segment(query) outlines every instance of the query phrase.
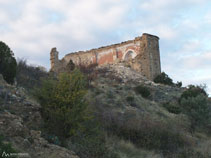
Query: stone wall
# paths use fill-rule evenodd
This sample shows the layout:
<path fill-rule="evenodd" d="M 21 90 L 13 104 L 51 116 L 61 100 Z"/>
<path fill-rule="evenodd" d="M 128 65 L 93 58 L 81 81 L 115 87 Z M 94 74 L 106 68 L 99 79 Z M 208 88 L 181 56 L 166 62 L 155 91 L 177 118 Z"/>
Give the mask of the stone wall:
<path fill-rule="evenodd" d="M 87 51 L 81 51 L 67 54 L 65 57 L 60 60 L 58 58 L 58 53 L 56 49 L 57 48 L 53 48 L 50 53 L 51 57 L 51 70 L 57 73 L 67 71 L 69 64 L 71 60 L 75 65 L 80 65 L 87 66 L 91 64 L 103 65 L 104 64 L 110 64 L 118 62 L 123 62 L 121 61 L 128 62 L 131 66 L 131 67 L 139 72 L 143 75 L 147 77 L 148 79 L 153 80 L 156 75 L 160 74 L 161 70 L 160 65 L 159 40 L 159 38 L 155 36 L 147 34 L 143 34 L 141 37 L 137 37 L 133 40 L 131 40 L 117 44 L 116 44 Z"/>

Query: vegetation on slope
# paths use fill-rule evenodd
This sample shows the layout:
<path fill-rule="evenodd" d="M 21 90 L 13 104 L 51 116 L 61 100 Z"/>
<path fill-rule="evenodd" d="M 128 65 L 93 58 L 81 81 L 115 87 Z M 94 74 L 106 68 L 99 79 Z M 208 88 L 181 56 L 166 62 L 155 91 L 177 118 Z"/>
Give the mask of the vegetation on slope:
<path fill-rule="evenodd" d="M 0 153 L 1 157 L 8 157 L 5 155 L 9 154 L 10 155 L 12 153 L 17 153 L 17 151 L 12 147 L 10 143 L 5 143 L 4 140 L 3 136 L 0 136 Z M 11 156 L 15 158 L 18 156 Z"/>
<path fill-rule="evenodd" d="M 88 98 L 89 100 L 97 110 L 97 115 L 106 132 L 107 131 L 109 138 L 114 136 L 121 140 L 127 141 L 133 144 L 137 148 L 147 151 L 153 151 L 165 157 L 207 157 L 211 156 L 211 152 L 207 153 L 202 150 L 198 150 L 198 145 L 206 140 L 195 136 L 199 133 L 202 134 L 205 138 L 210 139 L 207 133 L 210 122 L 210 104 L 206 95 L 199 95 L 198 98 L 191 97 L 186 100 L 181 97 L 189 90 L 180 89 L 174 86 L 154 85 L 150 83 L 143 83 L 145 88 L 144 92 L 149 91 L 151 96 L 146 98 L 138 93 L 137 92 L 137 82 L 131 81 L 125 83 L 114 78 L 112 80 L 109 73 L 107 75 L 103 74 L 102 77 L 98 77 L 93 83 L 94 87 L 89 92 Z M 114 146 L 113 149 L 121 155 L 118 151 Z M 197 120 L 198 124 L 195 124 L 195 121 L 190 120 Z M 198 122 L 201 121 L 205 121 L 204 124 Z M 178 102 L 183 99 L 182 103 Z M 193 132 L 193 125 L 195 130 Z M 195 104 L 191 101 L 194 100 Z M 158 95 L 160 99 L 157 99 Z"/>
<path fill-rule="evenodd" d="M 59 75 L 58 78 L 49 78 L 44 80 L 42 84 L 42 88 L 37 91 L 36 96 L 40 103 L 42 107 L 42 116 L 45 122 L 45 132 L 50 135 L 58 136 L 60 140 L 62 145 L 64 145 L 68 148 L 74 149 L 77 154 L 82 158 L 96 158 L 94 157 L 111 158 L 116 156 L 110 152 L 109 153 L 105 143 L 105 138 L 104 134 L 96 120 L 93 117 L 90 110 L 88 109 L 88 105 L 84 97 L 87 92 L 87 81 L 84 75 L 77 69 L 76 69 L 69 73 L 64 73 Z"/>
<path fill-rule="evenodd" d="M 9 83 L 12 84 L 14 83 L 14 79 L 16 75 L 16 69 L 17 65 L 16 60 L 12 51 L 5 43 L 0 41 L 0 74 L 2 74 L 4 79 Z"/>
<path fill-rule="evenodd" d="M 46 123 L 48 130 L 54 132 L 52 133 L 58 136 L 68 137 L 76 134 L 76 130 L 77 131 L 81 130 L 81 125 L 88 117 L 86 112 L 87 106 L 83 98 L 86 93 L 86 82 L 83 75 L 77 70 L 76 70 L 70 74 L 60 74 L 57 79 L 49 78 L 51 79 L 44 80 L 42 84 L 42 88 L 37 92 L 37 97 L 42 107 L 42 115 Z M 57 126 L 55 129 L 55 124 Z"/>
<path fill-rule="evenodd" d="M 42 85 L 41 84 L 42 79 L 47 77 L 48 75 L 47 71 L 42 67 L 38 66 L 28 65 L 26 60 L 22 59 L 18 59 L 17 62 L 17 73 L 16 77 L 17 85 L 26 89 L 28 92 L 33 93 L 33 90 L 36 88 L 41 88 Z"/>
<path fill-rule="evenodd" d="M 182 82 L 177 81 L 177 83 L 173 83 L 173 80 L 164 72 L 162 72 L 162 73 L 158 75 L 154 78 L 154 82 L 157 83 L 159 83 L 172 86 L 182 87 Z"/>
<path fill-rule="evenodd" d="M 25 85 L 21 82 L 23 77 L 27 89 L 34 89 L 32 83 L 34 78 L 38 88 L 36 95 L 41 105 L 42 116 L 45 122 L 45 127 L 42 132 L 44 137 L 53 143 L 64 146 L 73 150 L 82 158 L 123 158 L 147 158 L 145 157 L 159 158 L 163 157 L 168 158 L 184 158 L 188 157 L 199 158 L 210 158 L 211 152 L 207 149 L 211 147 L 211 139 L 209 134 L 210 128 L 210 104 L 205 90 L 199 86 L 190 86 L 185 89 L 173 84 L 154 84 L 153 82 L 138 80 L 133 80 L 132 74 L 130 79 L 121 78 L 116 74 L 105 69 L 93 69 L 80 68 L 82 72 L 76 69 L 68 74 L 61 74 L 56 78 L 48 75 L 33 67 L 29 67 L 23 62 L 22 67 L 19 63 L 19 75 L 18 85 Z M 30 70 L 38 73 L 39 78 L 35 78 L 29 73 Z M 30 74 L 28 78 L 25 74 Z"/>

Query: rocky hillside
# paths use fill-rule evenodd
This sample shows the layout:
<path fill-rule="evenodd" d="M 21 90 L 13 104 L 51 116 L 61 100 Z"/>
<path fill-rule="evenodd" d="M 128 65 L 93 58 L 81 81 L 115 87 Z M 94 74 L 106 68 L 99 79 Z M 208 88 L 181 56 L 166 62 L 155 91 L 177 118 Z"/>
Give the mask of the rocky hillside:
<path fill-rule="evenodd" d="M 4 136 L 6 143 L 11 143 L 13 148 L 19 153 L 25 154 L 25 157 L 36 158 L 79 158 L 74 152 L 67 149 L 50 143 L 41 136 L 42 119 L 40 113 L 40 105 L 35 102 L 28 97 L 23 88 L 21 88 L 9 85 L 3 80 L 0 74 L 0 135 Z"/>
<path fill-rule="evenodd" d="M 96 109 L 97 114 L 108 131 L 112 133 L 111 139 L 116 140 L 110 142 L 110 146 L 119 153 L 120 157 L 131 158 L 140 158 L 153 157 L 157 158 L 166 157 L 176 158 L 191 157 L 201 157 L 208 158 L 211 154 L 209 150 L 211 147 L 211 138 L 207 134 L 209 127 L 204 130 L 197 127 L 196 132 L 192 133 L 190 132 L 191 126 L 191 122 L 188 116 L 183 113 L 183 109 L 178 102 L 181 95 L 187 88 L 179 88 L 175 86 L 170 86 L 161 84 L 157 84 L 147 79 L 135 71 L 131 70 L 129 66 L 128 66 L 123 63 L 106 66 L 102 66 L 98 68 L 97 75 L 91 83 L 92 87 L 89 92 L 87 97 L 89 101 Z M 142 142 L 136 142 L 137 139 L 146 139 L 144 138 L 149 137 L 143 145 Z M 148 90 L 149 94 L 145 97 L 139 87 L 144 91 Z M 136 136 L 133 135 L 137 132 L 141 133 L 142 136 L 138 135 Z M 180 139 L 184 140 L 183 144 L 179 144 Z M 118 136 L 118 138 L 112 138 L 113 135 Z M 179 148 L 184 145 L 183 149 Z M 157 151 L 158 148 L 161 152 L 161 153 Z M 134 141 L 132 137 L 136 137 Z"/>
<path fill-rule="evenodd" d="M 188 157 L 199 158 L 209 158 L 211 154 L 210 150 L 211 146 L 208 124 L 206 129 L 196 127 L 195 132 L 191 132 L 191 121 L 187 114 L 182 112 L 182 108 L 178 101 L 185 88 L 179 88 L 175 86 L 171 86 L 155 83 L 146 79 L 146 78 L 130 68 L 129 66 L 123 63 L 101 66 L 89 71 L 88 76 L 90 82 L 88 91 L 86 98 L 91 108 L 94 112 L 103 129 L 106 134 L 106 145 L 120 158 L 184 158 Z M 4 136 L 6 143 L 11 143 L 13 148 L 22 153 L 27 153 L 28 157 L 35 158 L 39 157 L 44 158 L 78 158 L 70 146 L 63 147 L 50 143 L 42 137 L 42 133 L 43 121 L 40 112 L 41 106 L 29 96 L 23 88 L 9 85 L 0 77 L 0 135 Z M 84 154 L 81 158 L 87 158 Z"/>

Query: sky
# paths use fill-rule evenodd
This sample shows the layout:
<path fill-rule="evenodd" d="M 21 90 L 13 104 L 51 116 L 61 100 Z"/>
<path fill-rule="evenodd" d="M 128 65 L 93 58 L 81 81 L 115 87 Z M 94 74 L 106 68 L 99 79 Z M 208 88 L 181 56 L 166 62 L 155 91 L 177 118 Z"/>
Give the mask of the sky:
<path fill-rule="evenodd" d="M 39 65 L 43 66 L 49 69 L 50 65 L 49 55 L 51 48 L 56 47 L 60 53 L 59 57 L 61 58 L 68 53 L 81 50 L 86 50 L 116 43 L 132 39 L 145 33 L 153 34 L 160 37 L 161 69 L 169 75 L 175 82 L 182 81 L 184 86 L 191 84 L 205 84 L 208 86 L 207 91 L 211 95 L 211 0 L 0 0 L 0 40 L 6 43 L 13 51 L 16 58 L 22 58 L 27 60 L 28 64 Z"/>

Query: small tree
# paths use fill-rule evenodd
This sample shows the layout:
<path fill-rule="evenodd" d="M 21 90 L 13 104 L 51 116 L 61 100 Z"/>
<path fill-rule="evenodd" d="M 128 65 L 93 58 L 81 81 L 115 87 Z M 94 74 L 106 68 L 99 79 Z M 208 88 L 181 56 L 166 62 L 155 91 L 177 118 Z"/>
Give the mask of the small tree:
<path fill-rule="evenodd" d="M 189 85 L 186 91 L 183 92 L 180 98 L 180 100 L 183 98 L 188 99 L 186 98 L 192 97 L 196 97 L 201 94 L 205 96 L 208 96 L 205 90 L 205 87 L 207 86 L 201 86 Z"/>
<path fill-rule="evenodd" d="M 149 88 L 143 85 L 140 85 L 136 87 L 135 88 L 136 93 L 143 95 L 142 96 L 142 97 L 147 98 L 150 96 L 150 92 Z"/>
<path fill-rule="evenodd" d="M 177 81 L 177 83 L 175 85 L 180 88 L 181 86 L 182 88 L 182 82 L 181 81 Z"/>
<path fill-rule="evenodd" d="M 3 42 L 0 41 L 0 74 L 2 74 L 4 79 L 9 83 L 12 84 L 14 81 L 14 79 L 16 75 L 16 69 L 17 65 L 16 60 L 14 57 L 14 55 L 10 48 Z"/>
<path fill-rule="evenodd" d="M 155 76 L 154 82 L 156 83 L 160 83 L 168 85 L 174 85 L 174 84 L 171 78 L 164 72 L 161 73 L 161 74 L 156 77 Z"/>
<path fill-rule="evenodd" d="M 191 129 L 194 130 L 196 126 L 202 126 L 207 124 L 210 118 L 211 110 L 211 108 L 209 104 L 208 103 L 207 97 L 204 95 L 201 94 L 194 97 L 183 98 L 181 101 L 181 103 L 184 113 L 188 115 L 191 121 Z"/>
<path fill-rule="evenodd" d="M 91 114 L 91 110 L 88 111 L 88 105 L 85 100 L 84 97 L 86 93 L 87 85 L 87 81 L 84 75 L 77 69 L 74 69 L 70 74 L 66 73 L 61 74 L 56 78 L 49 77 L 49 78 L 43 81 L 41 89 L 37 91 L 36 95 L 42 107 L 42 113 L 41 113 L 45 123 L 47 131 L 47 135 L 53 136 L 54 139 L 50 140 L 55 143 L 60 144 L 60 142 L 57 138 L 57 136 L 62 140 L 62 144 L 65 144 L 67 148 L 69 147 L 75 151 L 81 158 L 118 158 L 110 150 L 106 145 L 104 132 L 97 121 L 94 119 L 94 115 Z M 70 142 L 67 140 L 71 140 Z"/>
<path fill-rule="evenodd" d="M 78 70 L 74 70 L 71 74 L 64 73 L 59 75 L 57 80 L 51 78 L 43 81 L 43 85 L 41 89 L 37 93 L 37 97 L 42 107 L 42 115 L 45 121 L 47 127 L 49 131 L 58 136 L 65 137 L 73 136 L 78 131 L 82 129 L 82 124 L 87 118 L 87 110 L 86 112 L 87 105 L 84 99 L 86 92 L 86 85 L 87 83 L 85 78 L 82 73 Z"/>

